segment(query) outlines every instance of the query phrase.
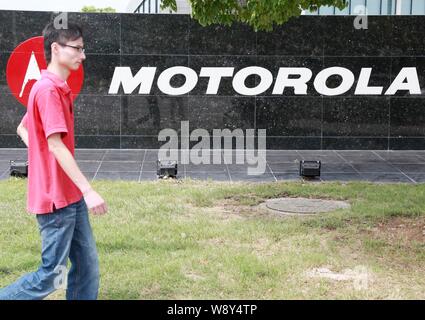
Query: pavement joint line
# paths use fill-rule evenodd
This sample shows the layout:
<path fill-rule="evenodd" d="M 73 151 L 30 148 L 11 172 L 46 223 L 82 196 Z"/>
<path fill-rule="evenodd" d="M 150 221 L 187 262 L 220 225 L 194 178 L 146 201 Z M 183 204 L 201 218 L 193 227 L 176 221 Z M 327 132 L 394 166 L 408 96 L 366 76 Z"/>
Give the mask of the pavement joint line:
<path fill-rule="evenodd" d="M 104 153 L 99 165 L 92 179 L 92 181 L 94 181 L 97 175 L 97 173 L 98 173 L 101 166 L 105 157 L 108 152 L 109 151 L 105 151 L 105 153 Z"/>

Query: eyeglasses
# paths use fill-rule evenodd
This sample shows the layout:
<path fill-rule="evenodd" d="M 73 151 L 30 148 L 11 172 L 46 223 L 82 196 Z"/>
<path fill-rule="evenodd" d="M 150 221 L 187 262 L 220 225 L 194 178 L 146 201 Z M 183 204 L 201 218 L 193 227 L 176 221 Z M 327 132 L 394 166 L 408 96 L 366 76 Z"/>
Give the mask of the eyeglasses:
<path fill-rule="evenodd" d="M 85 53 L 85 48 L 80 47 L 76 46 L 69 45 L 61 43 L 58 43 L 59 45 L 73 48 L 79 51 L 79 53 Z"/>

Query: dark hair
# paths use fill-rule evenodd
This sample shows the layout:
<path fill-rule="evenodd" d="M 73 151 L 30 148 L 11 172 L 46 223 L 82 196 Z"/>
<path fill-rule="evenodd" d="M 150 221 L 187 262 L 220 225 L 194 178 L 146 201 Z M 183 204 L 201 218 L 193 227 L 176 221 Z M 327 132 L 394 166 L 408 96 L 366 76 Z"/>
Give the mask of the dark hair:
<path fill-rule="evenodd" d="M 76 40 L 83 36 L 82 30 L 80 26 L 76 24 L 72 23 L 67 23 L 67 29 L 55 28 L 53 21 L 45 27 L 43 31 L 44 43 L 44 50 L 45 58 L 48 65 L 51 61 L 51 45 L 53 42 L 62 43 L 67 43 L 65 42 Z"/>

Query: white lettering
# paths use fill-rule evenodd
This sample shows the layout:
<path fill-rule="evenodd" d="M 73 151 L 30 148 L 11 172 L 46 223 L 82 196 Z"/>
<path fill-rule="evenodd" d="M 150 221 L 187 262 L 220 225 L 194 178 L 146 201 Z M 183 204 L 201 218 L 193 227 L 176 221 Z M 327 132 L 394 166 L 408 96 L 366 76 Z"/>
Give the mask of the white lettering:
<path fill-rule="evenodd" d="M 273 76 L 270 71 L 264 68 L 260 67 L 253 66 L 244 68 L 237 72 L 233 79 L 233 87 L 236 92 L 240 94 L 249 96 L 258 95 L 262 93 L 268 89 L 271 85 L 273 81 Z M 247 77 L 254 74 L 260 76 L 261 79 L 259 84 L 253 88 L 249 88 L 245 86 L 245 81 Z"/>
<path fill-rule="evenodd" d="M 385 93 L 385 95 L 394 95 L 397 91 L 402 90 L 408 90 L 412 94 L 421 94 L 421 91 L 418 77 L 416 68 L 412 67 L 406 67 L 401 70 L 388 89 Z M 407 82 L 403 81 L 407 80 Z"/>
<path fill-rule="evenodd" d="M 324 95 L 329 96 L 334 96 L 343 94 L 349 90 L 352 86 L 355 80 L 354 74 L 349 70 L 345 68 L 341 67 L 330 67 L 332 68 L 327 68 L 319 72 L 316 77 L 314 81 L 314 86 L 317 92 Z M 330 76 L 334 75 L 338 75 L 342 77 L 342 82 L 338 87 L 334 88 L 329 88 L 326 84 L 326 82 Z"/>
<path fill-rule="evenodd" d="M 109 90 L 108 94 L 117 94 L 121 83 L 125 94 L 131 94 L 140 84 L 139 94 L 149 94 L 151 90 L 152 85 L 156 70 L 156 67 L 142 67 L 137 74 L 133 77 L 130 67 L 116 67 L 114 73 Z"/>
<path fill-rule="evenodd" d="M 164 93 L 170 95 L 181 95 L 185 94 L 189 92 L 197 85 L 198 77 L 195 71 L 187 67 L 181 66 L 177 66 L 169 68 L 162 72 L 158 79 L 158 88 Z M 181 87 L 177 88 L 171 86 L 170 82 L 171 78 L 177 74 L 181 74 L 185 76 L 186 81 Z"/>
<path fill-rule="evenodd" d="M 277 77 L 274 88 L 272 94 L 283 94 L 285 87 L 294 87 L 294 94 L 307 95 L 307 82 L 311 79 L 312 75 L 312 71 L 307 68 L 280 68 Z M 294 74 L 300 76 L 297 78 L 289 78 L 289 76 Z"/>
<path fill-rule="evenodd" d="M 217 94 L 223 77 L 233 77 L 232 84 L 235 92 L 247 96 L 259 95 L 269 89 L 273 82 L 273 74 L 263 67 L 251 66 L 242 69 L 233 76 L 234 68 L 230 67 L 207 67 L 201 68 L 199 76 L 208 78 L 207 96 Z M 139 87 L 138 94 L 150 94 L 156 73 L 156 67 L 143 67 L 133 76 L 130 67 L 116 67 L 112 79 L 109 90 L 109 94 L 117 94 L 121 85 L 125 94 L 131 94 Z M 318 93 L 325 96 L 335 96 L 344 94 L 351 89 L 355 81 L 354 73 L 345 67 L 330 67 L 320 71 L 314 78 L 313 85 Z M 181 65 L 164 70 L 158 77 L 157 84 L 159 90 L 168 95 L 184 95 L 194 89 L 198 82 L 198 74 L 192 69 Z M 307 95 L 308 89 L 308 84 L 311 80 L 313 75 L 309 68 L 301 67 L 281 67 L 278 72 L 272 93 L 274 95 L 282 95 L 286 87 L 293 87 L 295 95 Z M 421 90 L 416 67 L 406 67 L 401 70 L 384 95 L 393 95 L 400 90 L 407 90 L 410 94 L 421 95 Z M 385 88 L 381 86 L 369 86 L 370 79 L 373 72 L 372 68 L 361 68 L 354 95 L 381 95 Z M 29 65 L 23 86 L 31 79 L 39 77 L 39 71 L 34 58 Z M 171 87 L 170 80 L 179 73 L 185 77 L 185 83 L 179 87 Z M 249 88 L 245 85 L 246 78 L 253 75 L 259 76 L 260 80 L 255 87 Z M 338 86 L 334 88 L 328 87 L 327 82 L 331 76 L 341 76 L 341 81 Z"/>
<path fill-rule="evenodd" d="M 202 67 L 200 73 L 200 77 L 207 77 L 211 78 L 209 80 L 206 94 L 217 94 L 219 88 L 220 82 L 222 77 L 231 77 L 233 76 L 234 68 L 230 67 Z"/>
<path fill-rule="evenodd" d="M 368 86 L 370 77 L 372 70 L 372 68 L 362 68 L 357 85 L 355 92 L 355 95 L 380 95 L 384 88 L 379 86 L 371 87 Z"/>

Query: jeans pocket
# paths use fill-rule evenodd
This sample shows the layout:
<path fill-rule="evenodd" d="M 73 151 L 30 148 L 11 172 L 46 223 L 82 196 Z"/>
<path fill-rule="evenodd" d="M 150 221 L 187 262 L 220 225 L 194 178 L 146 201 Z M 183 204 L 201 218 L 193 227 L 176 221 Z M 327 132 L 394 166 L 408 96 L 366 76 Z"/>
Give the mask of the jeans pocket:
<path fill-rule="evenodd" d="M 40 230 L 42 230 L 46 227 L 53 227 L 57 228 L 61 227 L 63 219 L 63 218 L 61 210 L 54 211 L 56 212 L 45 214 L 41 214 L 37 215 L 37 219 L 39 224 Z"/>

